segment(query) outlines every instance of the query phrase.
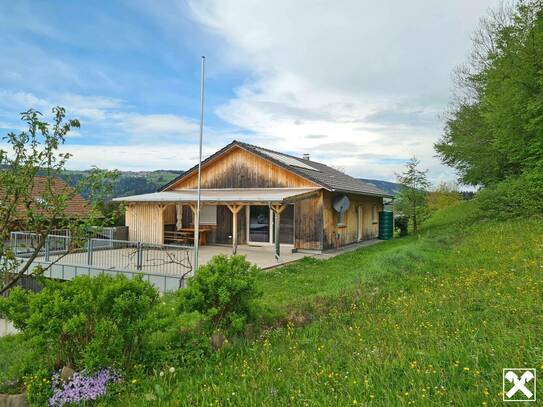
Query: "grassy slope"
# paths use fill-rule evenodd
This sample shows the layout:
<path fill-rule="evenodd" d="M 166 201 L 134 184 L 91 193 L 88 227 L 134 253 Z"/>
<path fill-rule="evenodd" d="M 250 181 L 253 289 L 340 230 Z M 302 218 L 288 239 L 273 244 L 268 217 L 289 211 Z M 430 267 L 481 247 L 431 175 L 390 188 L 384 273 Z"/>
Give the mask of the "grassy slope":
<path fill-rule="evenodd" d="M 480 223 L 468 226 L 469 202 L 435 216 L 421 235 L 385 243 L 341 256 L 322 263 L 307 261 L 262 275 L 260 284 L 265 293 L 262 301 L 274 316 L 290 315 L 292 322 L 286 327 L 271 331 L 254 342 L 235 344 L 215 354 L 210 361 L 194 369 L 178 367 L 175 397 L 181 405 L 351 405 L 367 403 L 380 406 L 403 405 L 492 405 L 501 403 L 501 372 L 504 367 L 543 367 L 543 317 L 541 313 L 543 285 L 543 221 L 539 219 Z M 119 405 L 146 405 L 144 394 L 151 392 L 149 384 L 143 384 L 134 396 L 125 396 Z M 296 328 L 296 322 L 306 324 Z"/>

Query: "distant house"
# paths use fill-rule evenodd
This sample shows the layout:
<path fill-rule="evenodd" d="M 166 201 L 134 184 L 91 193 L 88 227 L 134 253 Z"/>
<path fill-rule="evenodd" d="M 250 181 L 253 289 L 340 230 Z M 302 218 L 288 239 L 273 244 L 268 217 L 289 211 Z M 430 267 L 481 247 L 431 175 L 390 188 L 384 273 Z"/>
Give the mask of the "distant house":
<path fill-rule="evenodd" d="M 378 213 L 383 210 L 383 199 L 392 196 L 370 184 L 363 182 L 324 164 L 310 160 L 309 156 L 301 158 L 238 141 L 234 141 L 203 161 L 201 177 L 202 181 L 200 223 L 208 244 L 232 244 L 235 251 L 238 244 L 257 245 L 271 245 L 277 242 L 298 251 L 321 251 L 376 237 L 378 233 Z M 113 199 L 127 203 L 126 224 L 129 228 L 129 239 L 150 243 L 173 242 L 178 235 L 182 239 L 186 236 L 179 231 L 192 231 L 197 193 L 198 166 L 196 165 L 161 188 L 159 192 Z"/>
<path fill-rule="evenodd" d="M 46 212 L 47 204 L 44 197 L 47 186 L 47 177 L 43 176 L 35 176 L 30 187 L 31 195 L 31 202 L 21 202 L 18 207 L 14 217 L 14 224 L 18 221 L 23 221 L 26 214 L 27 207 L 33 208 L 39 212 Z M 84 218 L 89 214 L 90 210 L 89 203 L 79 194 L 74 194 L 66 203 L 64 214 L 69 217 L 74 218 Z M 64 194 L 64 193 L 73 194 L 74 190 L 68 184 L 58 177 L 52 179 L 51 186 L 53 193 Z M 2 192 L 0 188 L 0 201 L 2 198 Z"/>

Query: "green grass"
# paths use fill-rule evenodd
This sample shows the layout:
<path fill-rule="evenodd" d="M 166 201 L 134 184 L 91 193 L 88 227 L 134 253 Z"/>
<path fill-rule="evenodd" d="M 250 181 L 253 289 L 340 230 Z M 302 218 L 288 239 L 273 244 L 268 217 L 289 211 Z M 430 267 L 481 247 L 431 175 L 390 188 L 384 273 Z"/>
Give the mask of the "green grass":
<path fill-rule="evenodd" d="M 16 393 L 22 391 L 18 382 L 22 373 L 20 369 L 24 363 L 24 359 L 30 355 L 25 346 L 20 335 L 11 335 L 0 338 L 0 393 Z"/>
<path fill-rule="evenodd" d="M 262 274 L 257 282 L 265 294 L 259 301 L 262 311 L 261 326 L 268 326 L 253 340 L 235 341 L 200 363 L 175 366 L 176 372 L 161 379 L 142 376 L 126 378 L 129 384 L 116 402 L 107 401 L 107 406 L 188 405 L 260 406 L 367 405 L 375 406 L 444 405 L 468 406 L 501 404 L 502 367 L 536 367 L 543 378 L 543 218 L 502 221 L 474 221 L 468 217 L 472 203 L 468 202 L 435 214 L 419 235 L 382 243 L 320 262 L 310 259 Z M 173 401 L 160 403 L 157 381 Z M 0 340 L 0 370 L 4 364 Z"/>
<path fill-rule="evenodd" d="M 269 309 L 270 315 L 290 321 L 284 326 L 267 330 L 257 340 L 232 344 L 197 366 L 177 366 L 175 384 L 171 386 L 174 401 L 168 405 L 263 405 L 267 406 L 306 405 L 453 405 L 468 406 L 501 404 L 502 367 L 537 367 L 543 375 L 543 316 L 540 311 L 543 304 L 543 220 L 538 218 L 501 222 L 471 223 L 466 214 L 470 212 L 468 202 L 433 216 L 420 235 L 384 243 L 340 256 L 324 262 L 308 260 L 262 275 L 259 284 L 265 293 L 260 303 Z M 149 405 L 154 396 L 152 379 L 138 378 L 142 383 L 121 399 L 118 405 Z"/>

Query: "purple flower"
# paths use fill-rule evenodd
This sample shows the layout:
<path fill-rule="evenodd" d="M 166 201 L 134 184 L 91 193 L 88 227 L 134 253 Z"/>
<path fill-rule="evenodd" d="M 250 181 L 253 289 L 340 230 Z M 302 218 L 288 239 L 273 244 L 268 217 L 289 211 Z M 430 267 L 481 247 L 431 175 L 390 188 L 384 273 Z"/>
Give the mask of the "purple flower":
<path fill-rule="evenodd" d="M 74 374 L 69 381 L 62 384 L 59 373 L 54 374 L 52 379 L 53 395 L 49 400 L 49 406 L 54 407 L 72 403 L 78 404 L 84 401 L 95 400 L 106 393 L 107 387 L 109 383 L 119 382 L 120 376 L 112 369 L 103 369 L 92 375 L 87 375 L 83 372 Z"/>

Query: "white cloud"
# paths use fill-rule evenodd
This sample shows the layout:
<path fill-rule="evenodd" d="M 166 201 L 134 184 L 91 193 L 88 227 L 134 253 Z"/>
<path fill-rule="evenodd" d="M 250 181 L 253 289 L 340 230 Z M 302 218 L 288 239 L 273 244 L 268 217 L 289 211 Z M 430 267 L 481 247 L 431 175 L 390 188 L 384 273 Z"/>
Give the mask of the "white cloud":
<path fill-rule="evenodd" d="M 127 133 L 138 134 L 143 134 L 152 136 L 163 135 L 180 135 L 182 136 L 195 135 L 199 128 L 198 122 L 187 118 L 169 114 L 151 114 L 147 115 L 139 114 L 129 114 L 121 120 L 121 125 Z"/>
<path fill-rule="evenodd" d="M 132 107 L 119 99 L 109 97 L 90 95 L 81 95 L 72 93 L 56 94 L 51 94 L 44 98 L 28 92 L 16 91 L 0 91 L 0 106 L 9 110 L 9 116 L 16 117 L 18 112 L 31 108 L 42 112 L 46 120 L 51 119 L 51 108 L 58 105 L 65 107 L 68 118 L 78 118 L 81 123 L 81 130 L 71 135 L 72 138 L 82 138 L 87 134 L 98 144 L 109 135 L 115 136 L 118 142 L 138 144 L 155 144 L 186 141 L 196 136 L 199 128 L 198 122 L 188 117 L 170 114 L 145 114 L 134 112 Z M 111 136 L 107 144 L 115 141 Z M 7 112 L 4 116 L 8 116 Z"/>
<path fill-rule="evenodd" d="M 355 175 L 392 179 L 395 171 L 401 170 L 401 165 L 359 158 L 361 154 L 379 154 L 398 159 L 416 154 L 431 171 L 434 180 L 452 177 L 452 171 L 442 166 L 434 156 L 433 145 L 440 135 L 442 125 L 436 116 L 445 109 L 449 96 L 451 71 L 466 58 L 470 45 L 470 34 L 488 7 L 496 4 L 497 0 L 459 0 L 452 2 L 416 0 L 410 2 L 382 1 L 376 2 L 356 0 L 345 1 L 279 0 L 268 2 L 229 0 L 188 1 L 194 18 L 219 36 L 224 43 L 223 58 L 230 63 L 237 63 L 252 70 L 253 76 L 237 90 L 234 98 L 217 109 L 217 114 L 226 121 L 255 133 L 259 140 L 265 139 L 268 146 L 298 153 L 311 150 L 313 156 L 327 158 L 327 162 L 344 167 Z M 323 144 L 340 146 L 333 155 L 322 149 Z"/>
<path fill-rule="evenodd" d="M 29 92 L 17 91 L 0 91 L 0 106 L 7 108 L 16 109 L 20 111 L 32 108 L 40 111 L 44 114 L 49 114 L 51 110 L 54 106 L 62 106 L 66 108 L 67 112 L 70 116 L 86 119 L 97 120 L 101 120 L 105 119 L 108 112 L 114 109 L 118 109 L 122 107 L 123 102 L 118 99 L 99 96 L 87 96 L 70 93 L 58 94 L 50 94 L 47 98 L 41 97 Z"/>

